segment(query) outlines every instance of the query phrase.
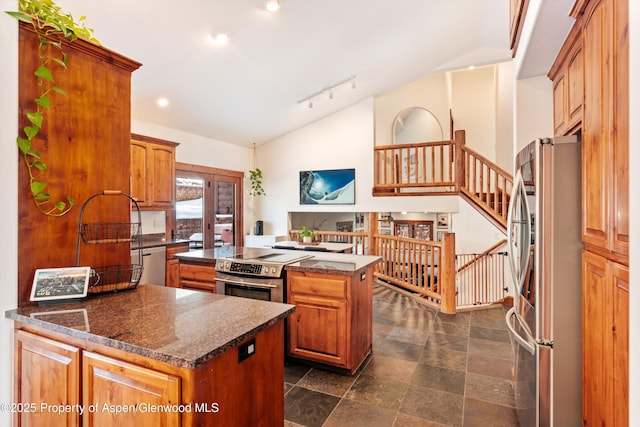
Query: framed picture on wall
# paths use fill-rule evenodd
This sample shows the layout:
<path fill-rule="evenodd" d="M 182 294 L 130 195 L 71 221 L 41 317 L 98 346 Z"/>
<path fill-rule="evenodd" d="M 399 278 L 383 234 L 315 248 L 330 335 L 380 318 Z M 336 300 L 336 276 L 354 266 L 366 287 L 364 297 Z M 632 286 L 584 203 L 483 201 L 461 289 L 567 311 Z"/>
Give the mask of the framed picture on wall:
<path fill-rule="evenodd" d="M 437 214 L 437 228 L 440 229 L 448 229 L 449 227 L 449 214 L 447 213 L 441 213 Z"/>
<path fill-rule="evenodd" d="M 300 205 L 342 205 L 355 204 L 355 169 L 338 169 L 336 170 L 322 170 L 300 171 L 299 178 Z"/>

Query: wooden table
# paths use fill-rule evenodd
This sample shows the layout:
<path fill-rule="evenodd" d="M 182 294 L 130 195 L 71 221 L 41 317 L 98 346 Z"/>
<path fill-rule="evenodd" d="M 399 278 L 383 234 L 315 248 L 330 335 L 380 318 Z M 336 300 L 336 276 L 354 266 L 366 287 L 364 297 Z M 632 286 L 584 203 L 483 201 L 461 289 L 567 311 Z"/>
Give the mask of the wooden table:
<path fill-rule="evenodd" d="M 302 243 L 295 241 L 281 241 L 271 247 L 274 249 L 288 249 L 299 250 L 316 251 L 340 253 L 351 253 L 354 246 L 352 243 L 324 242 L 313 243 L 309 244 Z"/>

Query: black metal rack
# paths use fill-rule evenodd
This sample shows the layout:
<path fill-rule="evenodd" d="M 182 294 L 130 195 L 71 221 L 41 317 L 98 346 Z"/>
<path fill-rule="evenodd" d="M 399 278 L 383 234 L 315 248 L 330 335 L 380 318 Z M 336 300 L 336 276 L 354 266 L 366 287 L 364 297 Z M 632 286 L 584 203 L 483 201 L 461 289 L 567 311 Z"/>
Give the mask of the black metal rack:
<path fill-rule="evenodd" d="M 141 213 L 137 201 L 129 195 L 117 190 L 105 190 L 89 197 L 80 210 L 76 248 L 76 266 L 81 266 L 81 249 L 83 245 L 130 244 L 137 249 L 138 253 L 137 263 L 132 262 L 128 264 L 123 264 L 92 267 L 88 290 L 88 294 L 97 294 L 132 289 L 139 283 L 143 268 L 142 253 Z M 114 196 L 127 197 L 135 207 L 137 215 L 137 222 L 107 222 L 87 223 L 83 222 L 85 211 L 92 200 L 102 197 L 115 197 Z"/>

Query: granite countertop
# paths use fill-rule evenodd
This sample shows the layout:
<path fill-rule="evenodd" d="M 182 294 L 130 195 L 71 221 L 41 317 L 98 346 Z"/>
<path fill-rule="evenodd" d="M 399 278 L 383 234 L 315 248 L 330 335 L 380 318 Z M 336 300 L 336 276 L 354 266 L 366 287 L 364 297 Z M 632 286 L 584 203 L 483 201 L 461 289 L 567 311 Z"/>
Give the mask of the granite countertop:
<path fill-rule="evenodd" d="M 90 297 L 82 301 L 38 306 L 26 306 L 5 312 L 5 317 L 13 320 L 147 357 L 185 368 L 195 368 L 288 316 L 294 311 L 295 307 L 291 305 L 152 285 L 139 285 L 136 289 Z"/>
<path fill-rule="evenodd" d="M 312 253 L 304 251 L 279 249 L 262 249 L 227 246 L 218 248 L 192 251 L 183 253 L 179 253 L 175 255 L 180 261 L 198 263 L 214 264 L 217 259 L 224 258 L 235 257 L 247 250 L 253 253 L 281 253 L 286 254 L 297 253 L 304 254 L 308 258 L 285 265 L 285 269 L 291 271 L 301 271 L 334 274 L 354 273 L 372 264 L 379 262 L 382 258 L 378 256 L 349 254 L 325 252 L 316 252 Z"/>
<path fill-rule="evenodd" d="M 165 239 L 165 233 L 159 233 L 161 234 L 142 235 L 142 249 L 156 247 L 184 244 L 189 245 L 190 241 L 186 239 Z M 138 248 L 136 247 L 132 247 L 132 251 Z"/>

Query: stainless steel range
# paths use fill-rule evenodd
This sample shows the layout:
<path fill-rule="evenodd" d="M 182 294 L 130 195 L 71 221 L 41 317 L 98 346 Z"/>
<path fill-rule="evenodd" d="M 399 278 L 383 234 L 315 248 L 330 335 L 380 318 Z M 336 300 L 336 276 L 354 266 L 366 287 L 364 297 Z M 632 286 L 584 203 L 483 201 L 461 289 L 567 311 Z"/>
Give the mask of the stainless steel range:
<path fill-rule="evenodd" d="M 244 248 L 241 254 L 235 254 L 227 258 L 216 259 L 216 289 L 219 294 L 244 297 L 277 302 L 286 302 L 286 278 L 284 266 L 293 262 L 313 257 L 309 255 L 293 251 L 278 251 L 269 249 L 251 248 Z"/>

